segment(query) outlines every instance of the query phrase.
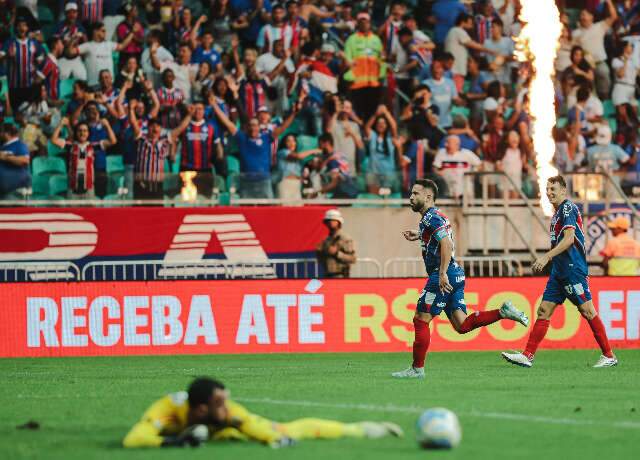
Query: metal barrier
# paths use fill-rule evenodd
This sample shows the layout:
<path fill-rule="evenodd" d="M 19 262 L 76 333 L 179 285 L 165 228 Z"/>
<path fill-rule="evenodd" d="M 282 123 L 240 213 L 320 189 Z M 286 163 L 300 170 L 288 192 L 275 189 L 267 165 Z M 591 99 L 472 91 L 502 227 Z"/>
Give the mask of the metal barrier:
<path fill-rule="evenodd" d="M 315 257 L 306 259 L 280 259 L 237 261 L 232 261 L 224 259 L 208 259 L 191 262 L 174 262 L 168 263 L 161 260 L 155 261 L 105 261 L 88 263 L 82 270 L 82 280 L 91 281 L 117 280 L 122 281 L 152 280 L 199 279 L 236 279 L 317 278 L 321 275 L 319 265 Z M 351 277 L 356 278 L 372 277 L 377 278 L 382 275 L 381 265 L 377 260 L 369 258 L 359 258 L 353 268 Z"/>
<path fill-rule="evenodd" d="M 511 277 L 522 276 L 524 272 L 521 261 L 515 257 L 503 256 L 472 256 L 468 257 L 456 257 L 456 261 L 463 267 L 467 276 L 490 277 Z M 384 265 L 383 278 L 426 277 L 427 275 L 422 258 L 393 258 L 386 261 Z"/>
<path fill-rule="evenodd" d="M 77 281 L 81 280 L 79 267 L 71 262 L 9 262 L 7 263 L 0 263 L 0 282 L 37 281 L 58 281 L 62 280 L 69 281 Z"/>

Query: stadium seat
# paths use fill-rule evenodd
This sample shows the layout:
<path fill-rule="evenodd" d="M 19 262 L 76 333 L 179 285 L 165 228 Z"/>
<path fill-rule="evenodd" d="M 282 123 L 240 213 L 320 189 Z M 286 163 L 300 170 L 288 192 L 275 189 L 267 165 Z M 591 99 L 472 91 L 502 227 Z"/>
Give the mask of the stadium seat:
<path fill-rule="evenodd" d="M 230 155 L 227 155 L 227 163 L 228 173 L 230 174 L 236 172 L 234 173 L 240 172 L 240 164 L 239 160 L 235 157 Z"/>
<path fill-rule="evenodd" d="M 49 188 L 48 193 L 50 197 L 65 197 L 67 193 L 68 189 L 68 180 L 67 175 L 54 175 L 49 177 Z"/>
<path fill-rule="evenodd" d="M 106 158 L 106 170 L 108 174 L 115 173 L 124 173 L 125 170 L 123 161 L 123 157 L 120 155 L 108 155 Z"/>
<path fill-rule="evenodd" d="M 108 173 L 107 194 L 113 194 L 117 195 L 120 189 L 124 187 L 125 183 L 124 172 L 111 172 L 113 173 Z"/>
<path fill-rule="evenodd" d="M 615 117 L 616 112 L 615 107 L 612 101 L 610 100 L 604 100 L 603 103 L 604 117 L 607 118 Z"/>
<path fill-rule="evenodd" d="M 73 93 L 73 86 L 75 82 L 75 79 L 71 78 L 69 79 L 65 79 L 60 81 L 60 99 L 70 99 L 70 98 Z"/>
<path fill-rule="evenodd" d="M 48 141 L 47 144 L 47 152 L 48 156 L 56 156 L 61 155 L 65 153 L 65 149 L 62 149 L 53 144 L 52 142 Z"/>
<path fill-rule="evenodd" d="M 67 172 L 65 163 L 63 159 L 56 157 L 35 157 L 32 163 L 32 176 L 48 175 L 52 175 L 57 174 L 66 175 Z"/>
<path fill-rule="evenodd" d="M 613 134 L 617 132 L 617 120 L 614 118 L 610 118 L 609 120 L 608 118 L 609 125 Z"/>
<path fill-rule="evenodd" d="M 318 147 L 318 138 L 314 136 L 303 135 L 299 135 L 296 139 L 297 143 L 297 147 L 299 152 L 303 152 L 309 150 L 314 149 Z"/>
<path fill-rule="evenodd" d="M 226 183 L 224 177 L 217 175 L 215 176 L 214 177 L 214 189 L 217 189 L 219 194 L 220 193 L 226 192 Z"/>
<path fill-rule="evenodd" d="M 32 199 L 45 199 L 49 196 L 50 176 L 41 175 L 37 175 L 32 177 Z"/>
<path fill-rule="evenodd" d="M 226 186 L 227 184 L 226 190 L 230 192 L 235 192 L 240 189 L 239 188 L 239 173 L 233 173 L 229 172 L 229 174 L 227 177 L 226 182 Z"/>
<path fill-rule="evenodd" d="M 457 106 L 453 106 L 451 110 L 451 116 L 454 117 L 457 115 L 462 115 L 466 118 L 468 119 L 470 114 L 470 109 L 466 107 Z"/>

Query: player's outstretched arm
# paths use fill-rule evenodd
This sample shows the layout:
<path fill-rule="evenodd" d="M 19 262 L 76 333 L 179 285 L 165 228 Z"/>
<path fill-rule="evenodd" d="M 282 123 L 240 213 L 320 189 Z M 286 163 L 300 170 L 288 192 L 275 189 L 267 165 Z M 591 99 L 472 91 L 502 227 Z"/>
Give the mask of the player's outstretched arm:
<path fill-rule="evenodd" d="M 402 234 L 406 240 L 411 241 L 416 241 L 420 239 L 420 235 L 418 231 L 412 230 L 407 230 L 403 232 L 402 233 Z"/>
<path fill-rule="evenodd" d="M 558 245 L 557 245 L 552 249 L 536 260 L 532 266 L 532 270 L 535 272 L 541 272 L 544 268 L 553 258 L 569 249 L 574 243 L 575 235 L 575 229 L 572 227 L 567 227 L 563 232 L 563 237 Z"/>

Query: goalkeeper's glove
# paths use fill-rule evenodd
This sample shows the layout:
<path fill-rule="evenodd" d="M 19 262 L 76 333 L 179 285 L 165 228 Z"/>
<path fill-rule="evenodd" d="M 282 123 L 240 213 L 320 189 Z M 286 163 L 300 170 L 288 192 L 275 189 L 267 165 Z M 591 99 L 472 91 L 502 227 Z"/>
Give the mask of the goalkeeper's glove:
<path fill-rule="evenodd" d="M 188 427 L 183 432 L 176 436 L 167 436 L 163 438 L 162 447 L 183 447 L 188 445 L 192 447 L 197 447 L 208 439 L 209 435 L 209 429 L 204 425 L 199 424 Z"/>
<path fill-rule="evenodd" d="M 268 445 L 272 448 L 277 449 L 281 448 L 294 446 L 296 443 L 296 441 L 290 437 L 284 436 L 272 442 Z"/>

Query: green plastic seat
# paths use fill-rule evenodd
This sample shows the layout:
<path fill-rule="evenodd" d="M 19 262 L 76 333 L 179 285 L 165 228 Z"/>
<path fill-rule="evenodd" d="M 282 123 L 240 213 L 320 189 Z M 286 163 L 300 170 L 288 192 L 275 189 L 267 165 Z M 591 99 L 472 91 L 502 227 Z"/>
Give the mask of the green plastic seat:
<path fill-rule="evenodd" d="M 48 156 L 55 156 L 62 155 L 65 153 L 65 149 L 62 149 L 53 144 L 52 142 L 48 141 L 47 144 L 47 152 Z"/>
<path fill-rule="evenodd" d="M 73 86 L 75 82 L 75 79 L 71 78 L 69 79 L 65 79 L 60 81 L 60 96 L 59 94 L 60 99 L 69 99 L 73 93 Z"/>
<path fill-rule="evenodd" d="M 302 152 L 313 149 L 318 148 L 318 138 L 313 136 L 304 135 L 300 135 L 296 137 L 298 152 Z"/>
<path fill-rule="evenodd" d="M 120 155 L 108 155 L 106 158 L 106 170 L 108 174 L 115 173 L 124 173 L 125 169 L 123 161 L 123 157 Z"/>
<path fill-rule="evenodd" d="M 470 114 L 470 109 L 466 107 L 454 106 L 453 106 L 451 110 L 451 116 L 453 117 L 456 115 L 462 115 L 466 118 L 468 119 Z"/>
<path fill-rule="evenodd" d="M 49 190 L 48 192 L 50 196 L 58 196 L 63 197 L 67 195 L 68 189 L 68 179 L 66 175 L 54 175 L 49 177 Z"/>
<path fill-rule="evenodd" d="M 214 177 L 214 188 L 218 189 L 218 193 L 226 192 L 226 183 L 224 177 L 217 175 L 215 176 Z"/>
<path fill-rule="evenodd" d="M 58 174 L 65 175 L 67 174 L 66 167 L 64 160 L 58 157 L 35 157 L 32 163 L 32 176 L 45 175 L 51 175 Z"/>
<path fill-rule="evenodd" d="M 610 100 L 604 100 L 603 103 L 604 117 L 607 118 L 615 117 L 616 111 L 615 107 L 612 101 Z"/>
<path fill-rule="evenodd" d="M 230 155 L 227 155 L 227 164 L 228 172 L 229 174 L 234 173 L 239 173 L 240 171 L 240 164 L 239 159 L 235 157 Z"/>
<path fill-rule="evenodd" d="M 50 180 L 50 176 L 44 175 L 33 175 L 32 178 L 32 199 L 43 199 L 49 196 L 49 192 Z"/>
<path fill-rule="evenodd" d="M 125 180 L 123 172 L 114 172 L 112 173 L 108 173 L 107 194 L 113 194 L 117 195 L 120 188 L 124 187 Z"/>

